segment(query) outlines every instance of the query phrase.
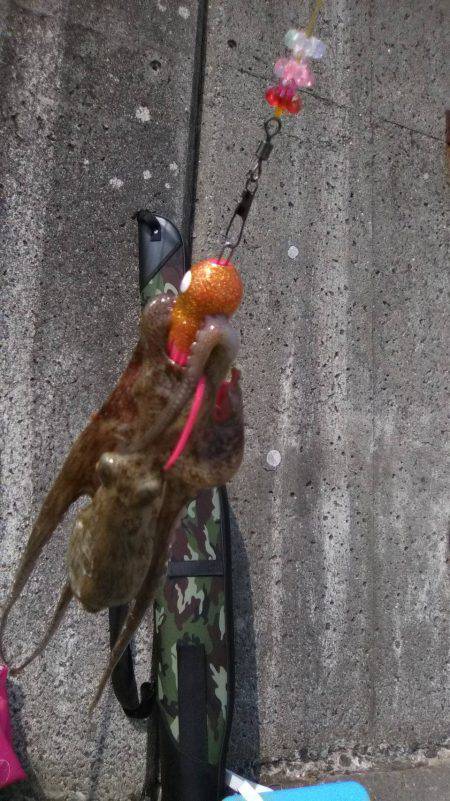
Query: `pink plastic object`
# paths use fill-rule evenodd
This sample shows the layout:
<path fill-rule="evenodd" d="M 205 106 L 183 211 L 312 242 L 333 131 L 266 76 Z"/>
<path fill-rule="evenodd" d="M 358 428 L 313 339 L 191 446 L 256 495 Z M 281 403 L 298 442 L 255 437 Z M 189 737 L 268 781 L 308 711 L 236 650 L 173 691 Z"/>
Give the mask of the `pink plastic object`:
<path fill-rule="evenodd" d="M 187 363 L 189 356 L 189 354 L 182 351 L 178 349 L 174 342 L 170 342 L 168 346 L 168 352 L 169 358 L 177 364 L 184 367 Z"/>
<path fill-rule="evenodd" d="M 0 666 L 0 789 L 9 785 L 27 778 L 25 773 L 17 757 L 14 752 L 12 744 L 12 736 L 10 715 L 9 711 L 6 685 L 8 670 L 7 666 Z"/>
<path fill-rule="evenodd" d="M 294 58 L 280 58 L 275 64 L 274 72 L 277 77 L 281 78 L 283 85 L 289 84 L 292 80 L 297 87 L 302 87 L 311 88 L 314 83 L 314 76 L 307 61 L 303 60 L 299 62 Z"/>
<path fill-rule="evenodd" d="M 206 386 L 206 377 L 202 376 L 197 385 L 192 406 L 180 437 L 176 445 L 164 467 L 164 470 L 168 470 L 173 466 L 184 450 L 191 434 L 200 409 Z"/>

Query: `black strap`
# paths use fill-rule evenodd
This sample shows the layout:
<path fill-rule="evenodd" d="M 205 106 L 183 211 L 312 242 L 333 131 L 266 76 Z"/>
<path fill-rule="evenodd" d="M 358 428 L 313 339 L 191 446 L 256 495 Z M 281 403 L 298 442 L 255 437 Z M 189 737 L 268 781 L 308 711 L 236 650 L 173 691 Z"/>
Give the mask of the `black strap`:
<path fill-rule="evenodd" d="M 167 576 L 170 578 L 193 577 L 200 577 L 223 576 L 224 572 L 223 562 L 220 558 L 216 560 L 199 560 L 171 561 L 168 565 Z"/>
<path fill-rule="evenodd" d="M 144 682 L 141 686 L 140 699 L 137 687 L 134 670 L 132 650 L 130 643 L 114 668 L 111 679 L 115 695 L 128 718 L 141 719 L 149 717 L 155 706 L 156 690 L 154 681 L 150 682 Z M 119 635 L 128 611 L 128 605 L 109 608 L 110 646 L 113 647 Z"/>
<path fill-rule="evenodd" d="M 206 658 L 204 645 L 195 645 L 182 642 L 177 642 L 178 683 L 179 731 L 179 748 L 186 756 L 196 760 L 208 761 L 207 720 L 207 711 Z"/>
<path fill-rule="evenodd" d="M 160 801 L 216 801 L 224 795 L 218 792 L 218 785 L 217 766 L 210 764 L 203 759 L 197 759 L 190 754 L 185 754 L 179 747 L 167 725 L 165 718 L 162 714 L 160 720 L 161 754 L 161 788 L 162 792 Z M 191 731 L 191 735 L 194 740 L 197 734 Z"/>

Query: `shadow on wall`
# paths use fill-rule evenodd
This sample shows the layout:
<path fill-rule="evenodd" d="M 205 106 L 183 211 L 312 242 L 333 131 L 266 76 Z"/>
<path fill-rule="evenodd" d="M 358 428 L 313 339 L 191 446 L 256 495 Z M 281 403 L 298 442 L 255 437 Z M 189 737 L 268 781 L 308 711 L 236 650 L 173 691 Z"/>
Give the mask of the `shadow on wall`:
<path fill-rule="evenodd" d="M 96 740 L 95 756 L 92 760 L 90 768 L 89 783 L 89 792 L 87 797 L 87 801 L 95 801 L 98 797 L 98 791 L 101 772 L 104 765 L 104 760 L 108 738 L 111 734 L 110 727 L 113 710 L 116 700 L 113 694 L 111 686 L 109 685 L 102 711 L 101 719 L 98 726 Z"/>
<path fill-rule="evenodd" d="M 248 555 L 240 528 L 232 509 L 230 510 L 232 559 L 235 660 L 235 698 L 233 722 L 229 750 L 228 767 L 243 773 L 247 776 L 257 778 L 254 774 L 260 759 L 260 726 L 258 708 L 258 687 L 253 606 Z"/>

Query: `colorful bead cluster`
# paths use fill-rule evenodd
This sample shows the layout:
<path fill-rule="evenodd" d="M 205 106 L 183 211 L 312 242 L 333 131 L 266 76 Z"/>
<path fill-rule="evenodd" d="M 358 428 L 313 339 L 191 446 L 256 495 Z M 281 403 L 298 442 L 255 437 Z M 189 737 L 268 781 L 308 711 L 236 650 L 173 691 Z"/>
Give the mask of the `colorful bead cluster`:
<path fill-rule="evenodd" d="M 325 55 L 326 45 L 314 36 L 308 36 L 306 32 L 302 30 L 290 29 L 285 37 L 285 43 L 288 49 L 292 51 L 293 55 L 287 58 L 279 58 L 275 64 L 274 72 L 278 80 L 277 84 L 269 86 L 265 93 L 266 100 L 275 110 L 275 116 L 279 117 L 285 112 L 296 114 L 302 109 L 302 102 L 297 90 L 301 88 L 311 88 L 315 80 L 308 59 L 320 59 Z"/>

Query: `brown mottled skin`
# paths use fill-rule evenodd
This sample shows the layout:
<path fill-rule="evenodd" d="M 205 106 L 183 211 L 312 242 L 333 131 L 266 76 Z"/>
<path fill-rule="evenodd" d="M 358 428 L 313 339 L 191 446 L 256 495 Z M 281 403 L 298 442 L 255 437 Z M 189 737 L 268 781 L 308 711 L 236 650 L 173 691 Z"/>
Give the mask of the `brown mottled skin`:
<path fill-rule="evenodd" d="M 240 466 L 243 449 L 242 399 L 239 387 L 232 386 L 229 397 L 231 414 L 224 422 L 214 414 L 217 390 L 226 377 L 237 352 L 238 339 L 228 320 L 221 316 L 207 318 L 194 343 L 186 369 L 175 366 L 166 355 L 168 327 L 174 300 L 165 294 L 146 306 L 141 318 L 139 341 L 129 364 L 111 395 L 74 443 L 62 468 L 44 501 L 31 533 L 0 621 L 0 651 L 4 659 L 3 637 L 9 613 L 24 587 L 43 549 L 71 504 L 83 494 L 92 499 L 77 515 L 68 549 L 68 582 L 63 589 L 54 617 L 42 642 L 24 663 L 10 672 L 17 673 L 41 652 L 58 626 L 72 597 L 77 597 L 86 610 L 93 612 L 112 606 L 130 603 L 129 612 L 101 680 L 92 708 L 98 701 L 115 665 L 140 623 L 165 572 L 171 533 L 186 503 L 202 489 L 226 483 Z M 207 377 L 207 388 L 199 416 L 185 451 L 171 469 L 164 472 L 163 467 L 181 433 L 198 380 L 203 373 Z"/>

